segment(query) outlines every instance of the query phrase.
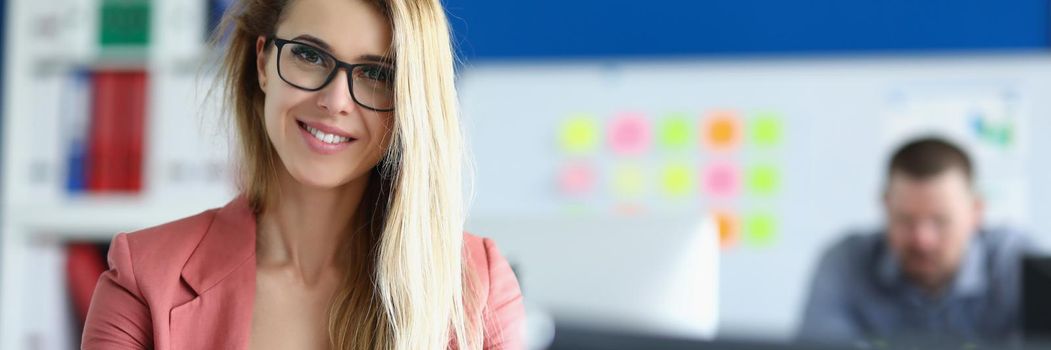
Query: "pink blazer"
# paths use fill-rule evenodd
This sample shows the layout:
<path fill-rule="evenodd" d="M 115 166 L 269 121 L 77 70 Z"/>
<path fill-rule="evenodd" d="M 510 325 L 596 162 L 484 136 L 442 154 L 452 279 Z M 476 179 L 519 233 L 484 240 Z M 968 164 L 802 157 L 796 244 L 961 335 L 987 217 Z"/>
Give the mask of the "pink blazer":
<path fill-rule="evenodd" d="M 110 269 L 101 276 L 93 296 L 83 334 L 82 349 L 248 349 L 255 287 L 255 219 L 244 197 L 238 197 L 225 206 L 159 226 L 116 236 L 112 241 L 108 257 Z M 477 273 L 482 290 L 481 307 L 468 307 L 477 311 L 472 317 L 483 320 L 484 349 L 523 349 L 524 310 L 518 283 L 510 267 L 490 240 L 465 233 L 464 241 L 469 263 Z"/>

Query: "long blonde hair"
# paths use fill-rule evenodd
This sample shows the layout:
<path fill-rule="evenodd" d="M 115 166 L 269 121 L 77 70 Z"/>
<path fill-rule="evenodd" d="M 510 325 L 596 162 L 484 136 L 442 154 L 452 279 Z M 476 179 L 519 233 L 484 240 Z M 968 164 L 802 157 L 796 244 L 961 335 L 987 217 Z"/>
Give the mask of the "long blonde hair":
<path fill-rule="evenodd" d="M 464 199 L 462 189 L 464 151 L 454 81 L 454 61 L 446 16 L 439 0 L 370 0 L 387 17 L 393 32 L 392 50 L 395 61 L 395 105 L 391 142 L 384 160 L 371 175 L 370 186 L 360 204 L 370 221 L 352 247 L 357 253 L 346 251 L 348 269 L 346 280 L 331 303 L 329 324 L 330 341 L 336 349 L 442 349 L 451 344 L 461 349 L 479 349 L 482 337 L 479 321 L 466 315 L 477 314 L 471 302 L 477 299 L 463 249 Z M 278 156 L 267 136 L 262 119 L 264 98 L 257 76 L 255 43 L 259 37 L 273 34 L 290 0 L 242 0 L 228 11 L 212 39 L 217 44 L 225 32 L 229 41 L 220 69 L 220 81 L 225 84 L 224 95 L 235 120 L 242 160 L 242 189 L 257 213 L 261 212 L 275 191 Z"/>

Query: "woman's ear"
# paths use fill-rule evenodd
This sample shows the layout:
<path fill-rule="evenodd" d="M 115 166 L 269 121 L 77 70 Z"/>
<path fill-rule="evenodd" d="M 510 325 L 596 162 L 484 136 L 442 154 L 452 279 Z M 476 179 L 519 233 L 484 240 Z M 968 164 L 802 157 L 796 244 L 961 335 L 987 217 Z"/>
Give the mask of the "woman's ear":
<path fill-rule="evenodd" d="M 264 36 L 260 36 L 257 38 L 256 49 L 257 78 L 259 82 L 259 87 L 265 94 L 267 82 L 266 65 L 268 56 L 267 56 L 266 52 L 268 41 Z"/>

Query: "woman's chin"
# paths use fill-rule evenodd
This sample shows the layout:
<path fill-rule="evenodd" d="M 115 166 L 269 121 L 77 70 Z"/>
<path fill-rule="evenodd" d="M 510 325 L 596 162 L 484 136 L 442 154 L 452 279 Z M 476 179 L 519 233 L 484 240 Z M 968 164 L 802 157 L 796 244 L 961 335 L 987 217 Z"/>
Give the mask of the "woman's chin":
<path fill-rule="evenodd" d="M 336 173 L 320 171 L 305 171 L 299 172 L 293 171 L 291 174 L 293 179 L 299 184 L 305 187 L 315 189 L 332 189 L 340 187 L 346 184 L 351 180 L 349 175 L 342 173 Z"/>

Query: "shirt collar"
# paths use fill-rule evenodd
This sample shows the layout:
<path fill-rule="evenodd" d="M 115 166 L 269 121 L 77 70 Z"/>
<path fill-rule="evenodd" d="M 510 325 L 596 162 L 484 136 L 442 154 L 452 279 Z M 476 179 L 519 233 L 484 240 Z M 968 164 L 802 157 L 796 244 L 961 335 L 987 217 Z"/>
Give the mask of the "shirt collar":
<path fill-rule="evenodd" d="M 939 299 L 974 296 L 984 294 L 988 288 L 988 279 L 986 267 L 986 253 L 987 247 L 982 237 L 984 232 L 979 231 L 971 240 L 956 275 L 953 279 L 949 290 Z M 888 246 L 880 255 L 877 264 L 877 275 L 880 282 L 887 287 L 895 289 L 907 289 L 920 290 L 905 275 L 902 270 L 897 257 Z"/>

